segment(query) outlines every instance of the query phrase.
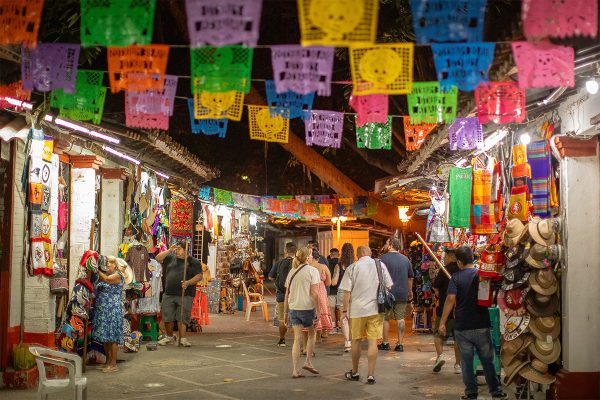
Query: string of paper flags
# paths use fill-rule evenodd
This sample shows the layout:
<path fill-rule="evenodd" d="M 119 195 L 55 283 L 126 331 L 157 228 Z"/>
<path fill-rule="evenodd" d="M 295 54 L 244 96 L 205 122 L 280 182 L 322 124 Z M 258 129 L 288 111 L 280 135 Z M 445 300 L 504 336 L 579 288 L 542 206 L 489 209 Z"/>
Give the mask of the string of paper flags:
<path fill-rule="evenodd" d="M 349 103 L 355 111 L 357 146 L 371 149 L 391 149 L 391 117 L 388 112 L 388 95 L 407 95 L 409 116 L 403 116 L 407 150 L 416 150 L 438 123 L 450 124 L 451 149 L 471 149 L 481 144 L 481 123 L 522 123 L 525 118 L 525 88 L 570 87 L 574 85 L 574 52 L 571 47 L 555 45 L 541 38 L 583 35 L 596 37 L 598 2 L 535 0 L 523 0 L 522 7 L 524 33 L 531 42 L 497 42 L 511 44 L 519 75 L 519 82 L 488 82 L 488 72 L 494 56 L 495 42 L 482 42 L 486 0 L 459 2 L 440 0 L 410 0 L 416 43 L 375 43 L 379 0 L 298 0 L 301 45 L 258 45 L 262 0 L 185 0 L 190 45 L 151 44 L 156 0 L 146 0 L 135 3 L 107 0 L 101 3 L 91 0 L 81 0 L 81 46 L 107 46 L 110 93 L 125 92 L 126 126 L 168 130 L 173 111 L 179 77 L 165 74 L 170 48 L 190 47 L 192 99 L 187 99 L 192 132 L 225 137 L 229 120 L 240 121 L 246 95 L 250 89 L 252 62 L 255 48 L 270 48 L 274 79 L 265 81 L 267 106 L 248 105 L 250 138 L 258 140 L 288 142 L 290 119 L 299 118 L 305 120 L 306 145 L 340 147 L 343 128 L 343 112 L 312 109 L 314 96 L 330 96 L 335 46 L 349 48 L 353 93 Z M 0 88 L 0 97 L 26 98 L 31 90 L 51 93 L 51 106 L 59 109 L 59 115 L 76 120 L 101 122 L 107 89 L 102 86 L 104 71 L 78 70 L 80 44 L 36 43 L 44 0 L 31 0 L 24 14 L 17 0 L 5 0 L 0 5 L 0 44 L 22 43 L 22 88 L 15 85 Z M 437 82 L 413 82 L 414 46 L 432 46 Z M 477 118 L 456 120 L 458 90 L 476 93 Z"/>

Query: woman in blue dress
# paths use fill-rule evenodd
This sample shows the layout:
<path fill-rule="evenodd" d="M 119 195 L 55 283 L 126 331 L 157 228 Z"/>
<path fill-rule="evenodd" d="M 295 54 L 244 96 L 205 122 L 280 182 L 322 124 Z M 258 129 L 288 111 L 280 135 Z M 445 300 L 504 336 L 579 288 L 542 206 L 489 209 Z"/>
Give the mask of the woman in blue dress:
<path fill-rule="evenodd" d="M 98 271 L 100 280 L 96 287 L 97 293 L 95 304 L 92 338 L 103 343 L 106 356 L 106 365 L 100 370 L 107 373 L 118 371 L 117 363 L 117 346 L 124 342 L 123 331 L 122 298 L 123 283 L 124 279 L 122 273 L 117 269 L 116 257 L 107 257 L 107 264 L 106 273 L 100 270 Z"/>

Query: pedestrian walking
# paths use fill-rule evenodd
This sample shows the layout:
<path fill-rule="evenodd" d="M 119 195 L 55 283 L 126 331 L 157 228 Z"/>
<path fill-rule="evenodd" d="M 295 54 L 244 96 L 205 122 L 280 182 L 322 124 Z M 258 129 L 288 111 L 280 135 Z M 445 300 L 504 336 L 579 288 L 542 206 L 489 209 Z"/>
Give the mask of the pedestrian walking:
<path fill-rule="evenodd" d="M 406 311 L 408 304 L 413 298 L 413 283 L 414 273 L 409 259 L 404 255 L 400 253 L 400 243 L 398 239 L 391 237 L 386 242 L 384 249 L 385 253 L 380 258 L 385 265 L 392 279 L 393 283 L 391 291 L 395 299 L 393 308 L 386 312 L 383 327 L 383 341 L 379 347 L 380 350 L 390 350 L 389 337 L 390 320 L 397 320 L 397 343 L 394 349 L 397 352 L 404 352 L 403 339 L 405 331 L 405 321 Z"/>
<path fill-rule="evenodd" d="M 349 352 L 351 348 L 350 328 L 348 314 L 342 315 L 344 291 L 339 288 L 348 267 L 355 262 L 354 246 L 350 243 L 344 243 L 342 247 L 342 254 L 332 276 L 332 283 L 331 287 L 336 293 L 336 319 L 341 322 L 339 326 L 344 336 L 344 352 Z"/>
<path fill-rule="evenodd" d="M 285 256 L 274 265 L 269 274 L 269 278 L 275 281 L 276 291 L 276 299 L 277 303 L 276 310 L 276 314 L 279 324 L 279 340 L 277 345 L 281 347 L 286 347 L 285 337 L 287 332 L 287 327 L 285 323 L 285 295 L 286 289 L 285 284 L 288 274 L 292 267 L 292 261 L 297 249 L 296 245 L 292 241 L 285 244 Z"/>
<path fill-rule="evenodd" d="M 329 264 L 329 269 L 332 281 L 329 287 L 328 296 L 328 300 L 330 312 L 332 319 L 332 328 L 330 332 L 331 334 L 335 334 L 339 333 L 340 322 L 339 317 L 339 313 L 336 306 L 337 302 L 337 286 L 339 285 L 339 281 L 337 281 L 335 287 L 333 283 L 333 278 L 337 267 L 339 262 L 339 250 L 336 248 L 331 248 L 329 256 L 327 257 Z"/>
<path fill-rule="evenodd" d="M 439 326 L 440 335 L 446 335 L 446 324 L 450 314 L 455 306 L 455 322 L 454 327 L 455 337 L 460 351 L 463 382 L 466 387 L 462 399 L 477 399 L 478 395 L 477 382 L 473 366 L 474 352 L 478 355 L 484 370 L 485 379 L 493 399 L 500 399 L 507 398 L 507 394 L 503 391 L 493 363 L 494 353 L 491 337 L 489 312 L 486 307 L 477 305 L 477 297 L 479 285 L 479 278 L 477 269 L 473 266 L 474 258 L 471 248 L 467 246 L 462 246 L 455 251 L 458 266 L 460 270 L 452 275 L 449 284 L 442 317 Z"/>
<path fill-rule="evenodd" d="M 300 356 L 303 333 L 303 328 L 308 328 L 308 337 L 306 349 L 306 359 L 302 368 L 314 374 L 318 374 L 311 361 L 316 338 L 315 324 L 319 314 L 319 305 L 318 294 L 321 280 L 317 269 L 310 265 L 312 257 L 312 250 L 307 247 L 298 250 L 293 260 L 291 269 L 286 280 L 285 311 L 285 325 L 291 324 L 294 332 L 294 342 L 292 350 L 293 378 L 304 378 L 299 367 L 300 363 Z"/>
<path fill-rule="evenodd" d="M 352 335 L 352 369 L 345 373 L 345 378 L 357 382 L 360 378 L 358 370 L 359 361 L 361 356 L 361 343 L 365 335 L 368 342 L 368 368 L 367 383 L 372 385 L 376 382 L 374 374 L 378 350 L 377 341 L 382 338 L 383 322 L 383 314 L 379 314 L 377 298 L 379 285 L 379 275 L 382 276 L 384 287 L 391 288 L 393 283 L 384 263 L 380 263 L 381 271 L 379 271 L 375 261 L 371 257 L 371 249 L 367 246 L 359 246 L 357 250 L 358 260 L 347 269 L 339 288 L 344 291 L 343 306 L 342 313 L 344 317 L 349 311 L 350 324 Z"/>

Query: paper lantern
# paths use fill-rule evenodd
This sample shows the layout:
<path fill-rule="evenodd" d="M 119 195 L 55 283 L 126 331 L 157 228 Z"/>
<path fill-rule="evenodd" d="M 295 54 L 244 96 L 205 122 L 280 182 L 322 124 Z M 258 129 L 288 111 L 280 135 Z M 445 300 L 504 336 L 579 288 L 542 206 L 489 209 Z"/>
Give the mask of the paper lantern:
<path fill-rule="evenodd" d="M 210 45 L 215 46 L 222 46 L 240 44 L 250 47 L 255 47 L 258 41 L 262 4 L 262 0 L 186 0 L 186 10 L 188 30 L 191 45 L 197 47 Z"/>
<path fill-rule="evenodd" d="M 396 44 L 368 45 L 355 45 L 350 48 L 350 62 L 353 85 L 353 94 L 357 95 L 374 94 L 408 94 L 412 89 L 414 44 L 410 43 L 394 43 Z"/>
<path fill-rule="evenodd" d="M 308 94 L 315 91 L 320 96 L 329 96 L 331 91 L 331 80 L 335 49 L 331 47 L 316 46 L 310 47 L 304 47 L 296 45 L 280 45 L 271 47 L 271 54 L 274 79 L 277 93 L 284 93 L 290 90 L 299 94 Z"/>
<path fill-rule="evenodd" d="M 44 0 L 2 0 L 0 3 L 0 45 L 9 44 L 22 44 L 28 47 L 35 47 L 37 42 L 39 26 L 43 8 Z"/>
<path fill-rule="evenodd" d="M 192 80 L 192 93 L 196 94 L 202 92 L 215 92 L 220 93 L 230 91 L 239 91 L 244 93 L 248 93 L 250 89 L 251 74 L 253 55 L 253 49 L 240 46 L 232 46 L 216 47 L 208 46 L 206 47 L 190 49 Z"/>
<path fill-rule="evenodd" d="M 445 122 L 450 123 L 456 118 L 458 90 L 454 85 L 449 91 L 441 91 L 439 82 L 414 82 L 412 92 L 407 97 L 409 115 L 413 124 L 427 123 L 432 124 Z"/>
<path fill-rule="evenodd" d="M 254 140 L 260 140 L 272 142 L 288 143 L 289 128 L 289 119 L 279 115 L 273 116 L 272 117 L 268 107 L 248 105 L 249 119 L 250 138 Z"/>
<path fill-rule="evenodd" d="M 574 87 L 574 48 L 566 46 L 554 45 L 549 42 L 512 42 L 513 53 L 518 71 L 518 80 L 520 88 L 537 88 L 570 87 Z"/>
<path fill-rule="evenodd" d="M 585 36 L 596 37 L 598 29 L 598 2 L 593 0 L 522 0 L 522 17 L 524 34 L 528 39 L 554 37 L 564 38 L 570 36 Z"/>
<path fill-rule="evenodd" d="M 495 43 L 478 43 L 454 44 L 432 44 L 432 48 L 437 75 L 438 80 L 443 90 L 449 90 L 451 86 L 456 86 L 459 90 L 466 91 L 473 91 L 481 82 L 487 82 L 489 68 L 493 60 Z"/>
<path fill-rule="evenodd" d="M 265 83 L 267 101 L 271 114 L 289 115 L 289 119 L 300 118 L 306 120 L 310 115 L 315 95 L 315 91 L 304 95 L 289 91 L 277 94 L 274 81 L 268 79 Z"/>
<path fill-rule="evenodd" d="M 310 117 L 305 123 L 305 139 L 308 146 L 316 145 L 324 147 L 328 147 L 339 148 L 341 145 L 343 129 L 344 116 L 344 112 L 313 110 L 310 115 Z"/>
<path fill-rule="evenodd" d="M 449 142 L 450 150 L 470 150 L 483 148 L 483 130 L 478 118 L 457 118 L 456 121 L 448 126 Z"/>
<path fill-rule="evenodd" d="M 191 123 L 191 129 L 194 134 L 198 134 L 202 133 L 206 135 L 216 135 L 220 138 L 225 138 L 227 130 L 228 123 L 228 119 L 198 119 L 194 118 L 194 103 L 193 99 L 188 99 L 188 105 Z"/>
<path fill-rule="evenodd" d="M 244 96 L 244 92 L 230 91 L 229 92 L 219 93 L 202 92 L 194 95 L 194 118 L 199 119 L 221 119 L 225 118 L 237 121 L 241 120 L 243 110 Z"/>
<path fill-rule="evenodd" d="M 61 89 L 53 91 L 51 97 L 51 106 L 59 109 L 59 115 L 66 118 L 82 121 L 91 121 L 97 125 L 101 122 L 107 89 L 102 86 L 104 72 L 100 71 L 84 70 L 80 69 L 77 74 L 75 93 L 71 94 L 66 93 Z"/>
<path fill-rule="evenodd" d="M 360 127 L 356 126 L 357 146 L 358 148 L 379 149 L 391 150 L 392 122 L 392 117 L 388 117 L 388 122 L 384 124 L 376 123 L 368 123 Z"/>
<path fill-rule="evenodd" d="M 169 46 L 165 45 L 153 44 L 153 45 L 118 47 L 109 47 L 107 50 L 109 79 L 112 93 L 116 93 L 122 90 L 126 91 L 139 92 L 147 90 L 162 90 L 164 86 L 164 79 L 169 53 Z"/>
<path fill-rule="evenodd" d="M 475 97 L 477 109 L 477 115 L 481 124 L 489 122 L 493 122 L 497 124 L 505 124 L 513 122 L 522 123 L 526 117 L 526 95 L 525 90 L 520 88 L 518 82 L 490 82 L 480 85 L 475 91 Z"/>
<path fill-rule="evenodd" d="M 389 110 L 389 106 L 388 95 L 384 94 L 370 94 L 372 95 L 356 96 L 351 94 L 349 101 L 350 106 L 356 111 L 356 126 L 362 126 L 367 123 L 386 123 L 388 118 Z"/>
<path fill-rule="evenodd" d="M 35 48 L 22 47 L 21 71 L 22 75 L 23 89 L 30 91 L 35 90 L 46 92 L 56 89 L 62 88 L 66 93 L 74 93 L 75 87 L 80 49 L 79 44 L 68 44 L 54 43 L 50 44 L 42 43 Z"/>
<path fill-rule="evenodd" d="M 429 124 L 425 123 L 421 124 L 412 124 L 411 118 L 408 116 L 404 116 L 403 121 L 405 140 L 405 147 L 407 151 L 412 151 L 420 149 L 426 138 L 433 130 L 437 125 L 435 124 Z"/>
<path fill-rule="evenodd" d="M 323 45 L 344 47 L 354 43 L 374 43 L 376 38 L 379 0 L 298 0 L 299 18 L 301 34 L 301 42 L 303 46 L 312 45 Z"/>
<path fill-rule="evenodd" d="M 95 45 L 110 46 L 127 46 L 135 44 L 141 45 L 150 44 L 152 40 L 156 0 L 81 0 L 81 19 L 80 38 L 82 46 L 86 47 Z"/>
<path fill-rule="evenodd" d="M 412 19 L 417 44 L 427 44 L 433 42 L 479 42 L 483 40 L 483 32 L 486 4 L 486 0 L 411 0 Z"/>

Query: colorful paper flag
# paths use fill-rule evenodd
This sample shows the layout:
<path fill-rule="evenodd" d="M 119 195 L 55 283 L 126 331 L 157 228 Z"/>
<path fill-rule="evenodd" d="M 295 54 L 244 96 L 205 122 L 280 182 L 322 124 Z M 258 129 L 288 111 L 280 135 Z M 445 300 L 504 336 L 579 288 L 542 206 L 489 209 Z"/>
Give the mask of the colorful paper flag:
<path fill-rule="evenodd" d="M 368 123 L 386 123 L 388 118 L 389 110 L 389 106 L 388 95 L 384 94 L 370 94 L 372 95 L 356 96 L 351 94 L 349 101 L 350 106 L 357 112 L 356 121 L 356 126 L 362 126 Z"/>
<path fill-rule="evenodd" d="M 82 121 L 91 121 L 97 125 L 101 122 L 106 94 L 108 88 L 102 86 L 104 72 L 100 71 L 84 70 L 79 69 L 77 75 L 75 93 L 71 94 L 66 93 L 61 89 L 52 91 L 51 98 L 51 106 L 59 109 L 59 116 L 67 118 Z"/>
<path fill-rule="evenodd" d="M 316 145 L 326 147 L 339 148 L 341 145 L 343 129 L 344 113 L 340 112 L 316 110 L 312 110 L 310 117 L 305 123 L 305 139 L 308 146 Z"/>
<path fill-rule="evenodd" d="M 505 124 L 513 122 L 522 123 L 526 117 L 526 95 L 525 90 L 520 88 L 518 82 L 488 82 L 479 86 L 475 91 L 475 97 L 477 108 L 477 113 L 480 123 L 484 124 L 488 122 L 493 122 L 497 124 Z"/>
<path fill-rule="evenodd" d="M 392 117 L 388 117 L 388 122 L 384 124 L 376 123 L 368 123 L 360 127 L 356 126 L 357 144 L 357 148 L 380 149 L 391 150 L 392 122 Z"/>
<path fill-rule="evenodd" d="M 446 91 L 441 90 L 439 82 L 435 81 L 433 82 L 414 82 L 412 92 L 407 95 L 408 109 L 411 120 L 413 124 L 419 124 L 424 123 L 433 124 L 445 122 L 450 124 L 456 117 L 458 89 L 453 85 L 450 90 Z"/>
<path fill-rule="evenodd" d="M 75 89 L 80 49 L 79 44 L 45 43 L 40 43 L 34 48 L 22 47 L 21 52 L 22 56 L 21 63 L 21 68 L 23 89 L 28 91 L 37 90 L 42 92 L 46 92 L 56 89 L 62 89 L 67 93 L 73 93 Z"/>
<path fill-rule="evenodd" d="M 598 30 L 598 2 L 593 0 L 522 0 L 522 12 L 523 28 L 525 36 L 529 39 L 552 37 L 585 36 L 596 37 Z"/>
<path fill-rule="evenodd" d="M 438 124 L 429 124 L 425 123 L 421 124 L 412 124 L 411 118 L 408 116 L 404 116 L 403 121 L 405 140 L 405 147 L 407 151 L 412 151 L 420 149 L 426 138 L 433 130 Z"/>
<path fill-rule="evenodd" d="M 244 93 L 248 93 L 250 89 L 251 74 L 253 55 L 253 49 L 236 45 L 220 47 L 207 46 L 200 48 L 190 48 L 192 79 L 192 93 L 197 94 L 203 92 L 219 93 L 231 91 L 239 91 Z"/>
<path fill-rule="evenodd" d="M 350 48 L 350 62 L 353 85 L 353 94 L 357 95 L 376 94 L 406 94 L 411 92 L 413 75 L 413 59 L 414 45 L 410 43 L 395 43 L 393 44 L 363 45 L 355 45 Z"/>
<path fill-rule="evenodd" d="M 28 47 L 35 47 L 37 42 L 40 23 L 44 2 L 44 0 L 30 0 L 25 3 L 24 0 L 2 0 L 0 3 L 0 45 L 9 44 L 22 44 Z"/>
<path fill-rule="evenodd" d="M 513 53 L 518 71 L 518 77 L 519 87 L 524 88 L 537 88 L 570 87 L 574 87 L 574 49 L 571 47 L 551 44 L 550 42 L 512 42 Z"/>
<path fill-rule="evenodd" d="M 248 107 L 249 115 L 249 122 L 250 138 L 254 140 L 261 140 L 269 142 L 276 142 L 287 143 L 288 141 L 289 129 L 289 119 L 280 115 L 272 116 L 269 111 L 269 107 L 249 105 Z"/>
<path fill-rule="evenodd" d="M 488 80 L 488 71 L 493 60 L 495 43 L 479 42 L 481 43 L 451 44 L 431 44 L 438 80 L 443 90 L 448 90 L 452 86 L 456 86 L 459 90 L 466 91 L 473 91 L 479 84 Z"/>
<path fill-rule="evenodd" d="M 154 45 L 119 47 L 108 47 L 107 51 L 108 57 L 108 64 L 109 80 L 112 93 L 116 93 L 122 90 L 125 91 L 140 92 L 153 89 L 161 91 L 164 87 L 164 79 L 169 53 L 169 45 L 152 44 Z"/>
<path fill-rule="evenodd" d="M 276 91 L 275 83 L 271 80 L 267 80 L 265 83 L 267 101 L 271 114 L 289 115 L 289 119 L 300 118 L 305 120 L 309 117 L 315 95 L 315 92 L 311 92 L 307 94 L 303 95 L 290 91 L 278 94 Z"/>
<path fill-rule="evenodd" d="M 335 48 L 331 47 L 313 46 L 315 47 L 304 47 L 296 45 L 278 45 L 271 47 L 272 64 L 275 84 L 277 93 L 284 93 L 291 90 L 296 93 L 304 95 L 315 91 L 320 96 L 329 96 L 331 91 L 331 79 Z"/>
<path fill-rule="evenodd" d="M 457 118 L 456 121 L 448 126 L 449 142 L 450 150 L 456 151 L 457 150 L 470 150 L 483 148 L 483 131 L 482 126 L 478 119 L 479 118 Z"/>
<path fill-rule="evenodd" d="M 203 92 L 194 95 L 194 118 L 199 119 L 221 119 L 225 118 L 237 121 L 241 120 L 243 110 L 244 96 L 244 92 L 229 91 L 231 92 L 217 93 Z"/>

